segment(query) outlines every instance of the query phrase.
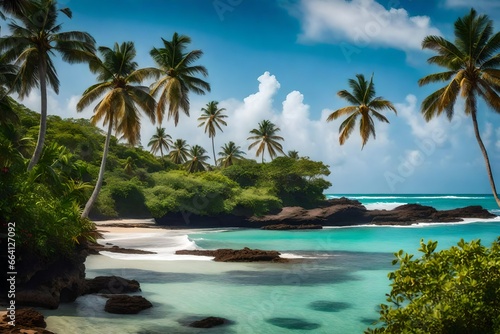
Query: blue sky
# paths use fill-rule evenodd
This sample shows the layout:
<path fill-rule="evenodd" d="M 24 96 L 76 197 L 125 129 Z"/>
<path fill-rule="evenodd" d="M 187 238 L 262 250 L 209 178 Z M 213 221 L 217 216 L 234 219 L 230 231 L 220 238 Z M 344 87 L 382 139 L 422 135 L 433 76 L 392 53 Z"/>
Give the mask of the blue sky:
<path fill-rule="evenodd" d="M 417 79 L 440 70 L 425 63 L 432 53 L 420 49 L 422 39 L 430 33 L 452 39 L 453 22 L 471 9 L 467 0 L 441 0 L 437 1 L 405 0 L 152 0 L 145 1 L 132 0 L 64 0 L 58 2 L 73 9 L 73 20 L 62 18 L 63 30 L 84 30 L 93 35 L 99 45 L 112 46 L 114 42 L 134 41 L 137 49 L 137 61 L 141 67 L 154 66 L 148 50 L 161 46 L 161 38 L 170 39 L 174 31 L 192 37 L 192 48 L 202 49 L 204 54 L 199 63 L 207 66 L 212 92 L 204 96 L 191 95 L 191 118 L 182 116 L 176 128 L 171 121 L 163 124 L 174 139 L 183 137 L 192 145 L 203 145 L 210 153 L 210 141 L 196 120 L 202 107 L 213 99 L 227 110 L 228 126 L 215 137 L 217 148 L 232 139 L 246 151 L 250 131 L 263 119 L 270 119 L 281 128 L 285 151 L 298 150 L 300 155 L 323 161 L 330 166 L 331 193 L 490 193 L 483 159 L 474 137 L 471 121 L 461 113 L 461 103 L 456 104 L 456 119 L 450 123 L 445 117 L 426 123 L 419 112 L 421 100 L 441 86 L 418 87 Z M 371 139 L 362 151 L 359 135 L 356 131 L 344 146 L 338 145 L 338 128 L 341 121 L 326 123 L 327 115 L 346 104 L 335 95 L 337 91 L 347 88 L 347 80 L 359 73 L 369 76 L 373 73 L 377 94 L 394 102 L 399 115 L 387 114 L 391 124 L 376 124 L 377 139 Z M 92 109 L 76 114 L 75 105 L 84 90 L 96 81 L 85 65 L 69 65 L 56 61 L 61 83 L 60 95 L 50 92 L 49 113 L 67 117 L 91 117 Z M 488 149 L 495 176 L 500 180 L 500 117 L 481 104 L 479 120 L 481 132 Z M 474 4 L 480 13 L 487 13 L 495 22 L 496 31 L 500 30 L 500 3 L 493 0 L 478 0 Z M 142 129 L 142 142 L 145 147 L 155 127 L 144 119 Z M 35 92 L 22 102 L 35 110 L 39 110 L 39 93 Z M 256 152 L 252 151 L 246 155 L 253 158 Z"/>

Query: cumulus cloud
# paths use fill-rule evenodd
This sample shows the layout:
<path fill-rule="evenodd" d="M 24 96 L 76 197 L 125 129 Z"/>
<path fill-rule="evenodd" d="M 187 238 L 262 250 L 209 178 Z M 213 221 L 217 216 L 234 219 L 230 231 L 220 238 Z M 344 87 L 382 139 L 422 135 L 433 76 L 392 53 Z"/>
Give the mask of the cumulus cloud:
<path fill-rule="evenodd" d="M 390 47 L 405 50 L 420 50 L 423 38 L 428 35 L 440 35 L 440 31 L 432 25 L 429 16 L 411 16 L 404 8 L 386 8 L 376 0 L 354 0 L 350 1 L 340 0 L 302 0 L 299 17 L 302 23 L 303 34 L 299 37 L 305 41 L 338 43 L 340 41 L 345 41 L 357 47 L 374 46 Z M 399 1 L 389 2 L 389 6 L 399 4 Z"/>

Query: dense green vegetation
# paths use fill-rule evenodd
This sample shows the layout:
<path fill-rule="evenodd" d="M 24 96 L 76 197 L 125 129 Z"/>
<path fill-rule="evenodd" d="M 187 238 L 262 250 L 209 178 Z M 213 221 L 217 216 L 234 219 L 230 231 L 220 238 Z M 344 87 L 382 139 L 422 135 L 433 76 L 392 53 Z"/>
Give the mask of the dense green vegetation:
<path fill-rule="evenodd" d="M 382 304 L 380 311 L 380 327 L 369 330 L 365 333 L 441 333 L 446 334 L 475 333 L 489 334 L 500 333 L 500 237 L 488 248 L 478 240 L 467 243 L 462 240 L 455 247 L 436 252 L 437 242 L 421 243 L 422 257 L 414 259 L 412 255 L 406 254 L 402 250 L 395 254 L 396 258 L 392 264 L 399 264 L 400 268 L 389 274 L 392 288 L 387 300 L 390 304 Z"/>

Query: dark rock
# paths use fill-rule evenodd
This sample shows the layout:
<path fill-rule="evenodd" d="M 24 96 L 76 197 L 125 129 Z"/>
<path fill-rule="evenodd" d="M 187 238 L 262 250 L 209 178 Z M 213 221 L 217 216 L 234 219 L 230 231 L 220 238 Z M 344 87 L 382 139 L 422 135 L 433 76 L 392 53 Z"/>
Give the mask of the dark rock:
<path fill-rule="evenodd" d="M 434 214 L 434 218 L 442 220 L 447 219 L 456 219 L 457 217 L 462 218 L 478 218 L 487 219 L 496 217 L 496 216 L 480 206 L 467 206 L 467 207 L 450 210 L 439 211 Z"/>
<path fill-rule="evenodd" d="M 36 310 L 32 308 L 21 308 L 16 310 L 15 326 L 12 326 L 7 323 L 11 320 L 5 315 L 0 323 L 0 333 L 10 334 L 19 333 L 47 334 L 55 334 L 47 330 L 45 330 L 46 324 L 44 317 L 41 313 Z"/>
<path fill-rule="evenodd" d="M 69 255 L 48 261 L 47 259 L 37 254 L 33 254 L 23 249 L 18 249 L 19 256 L 22 260 L 18 262 L 17 268 L 16 305 L 21 306 L 29 306 L 42 307 L 52 309 L 56 309 L 61 302 L 71 302 L 81 295 L 85 288 L 85 268 L 84 264 L 87 254 L 87 245 L 85 240 L 81 240 L 73 253 Z"/>
<path fill-rule="evenodd" d="M 109 313 L 120 314 L 136 314 L 140 312 L 153 306 L 148 300 L 141 296 L 115 295 L 117 296 L 111 296 L 107 301 L 105 305 L 105 311 Z"/>
<path fill-rule="evenodd" d="M 314 330 L 322 326 L 318 323 L 313 323 L 308 321 L 304 319 L 296 318 L 272 318 L 265 321 L 275 326 L 291 330 Z"/>
<path fill-rule="evenodd" d="M 102 294 L 114 294 L 131 293 L 135 292 L 140 291 L 140 285 L 138 281 L 134 280 L 128 280 L 120 277 L 114 276 L 99 276 L 92 279 L 86 279 L 86 289 L 83 294 L 101 293 Z"/>
<path fill-rule="evenodd" d="M 200 328 L 211 328 L 217 326 L 224 325 L 227 321 L 227 319 L 218 317 L 208 317 L 201 320 L 195 321 L 188 325 L 191 327 Z"/>
<path fill-rule="evenodd" d="M 280 224 L 275 224 L 273 225 L 268 225 L 261 227 L 261 229 L 266 230 L 300 230 L 319 229 L 323 229 L 322 225 L 314 224 L 302 224 L 298 225 Z"/>
<path fill-rule="evenodd" d="M 209 256 L 214 257 L 214 261 L 219 262 L 258 262 L 262 261 L 275 262 L 287 262 L 287 259 L 280 258 L 280 253 L 276 251 L 267 251 L 256 249 L 250 249 L 246 247 L 240 250 L 227 249 L 209 250 L 180 250 L 176 251 L 176 254 L 181 255 L 190 255 Z"/>

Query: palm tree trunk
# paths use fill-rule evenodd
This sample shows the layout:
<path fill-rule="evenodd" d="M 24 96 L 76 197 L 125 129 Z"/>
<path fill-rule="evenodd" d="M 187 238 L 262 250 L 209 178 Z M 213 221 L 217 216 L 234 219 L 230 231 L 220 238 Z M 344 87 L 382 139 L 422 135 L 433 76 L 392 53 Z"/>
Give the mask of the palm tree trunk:
<path fill-rule="evenodd" d="M 215 151 L 214 141 L 214 137 L 212 137 L 212 146 L 213 150 L 214 164 L 215 168 L 217 165 Z"/>
<path fill-rule="evenodd" d="M 97 198 L 101 189 L 104 176 L 105 168 L 109 147 L 110 140 L 113 124 L 113 118 L 111 118 L 109 123 L 108 130 L 105 142 L 101 164 L 99 173 L 97 181 L 95 187 L 91 196 L 87 202 L 83 211 L 80 218 L 87 218 L 93 205 Z"/>
<path fill-rule="evenodd" d="M 47 122 L 47 95 L 46 72 L 46 64 L 43 59 L 43 57 L 40 57 L 39 64 L 39 74 L 40 86 L 41 102 L 41 106 L 40 127 L 36 147 L 27 169 L 29 171 L 37 164 L 40 158 L 43 148 L 45 139 Z"/>
<path fill-rule="evenodd" d="M 474 110 L 472 113 L 472 117 L 474 129 L 474 132 L 482 153 L 484 158 L 491 188 L 495 199 L 498 206 L 500 207 L 500 200 L 497 194 L 495 183 L 491 169 L 491 168 L 487 152 L 480 135 L 478 127 L 476 112 Z"/>
<path fill-rule="evenodd" d="M 162 145 L 160 145 L 160 152 L 162 160 L 163 160 L 163 152 Z"/>

